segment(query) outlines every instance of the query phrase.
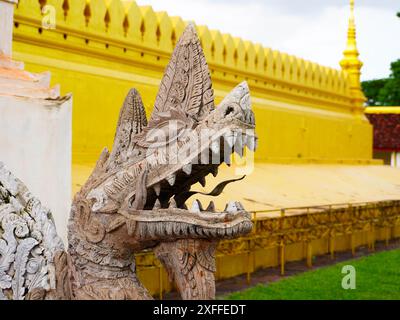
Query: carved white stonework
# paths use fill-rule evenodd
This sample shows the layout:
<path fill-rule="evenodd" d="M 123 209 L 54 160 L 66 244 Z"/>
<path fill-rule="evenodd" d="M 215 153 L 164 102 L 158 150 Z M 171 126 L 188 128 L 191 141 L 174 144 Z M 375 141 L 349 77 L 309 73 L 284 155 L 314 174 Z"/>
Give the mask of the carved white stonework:
<path fill-rule="evenodd" d="M 14 5 L 18 3 L 18 0 L 0 0 L 0 31 L 1 29 L 0 36 L 0 52 L 6 55 L 11 56 L 12 52 L 12 41 L 13 23 Z"/>
<path fill-rule="evenodd" d="M 54 263 L 54 259 L 56 252 L 64 250 L 64 246 L 56 231 L 50 211 L 41 205 L 40 201 L 33 196 L 22 182 L 16 179 L 0 161 L 0 300 L 23 300 L 27 294 L 35 289 L 55 290 L 56 277 Z"/>

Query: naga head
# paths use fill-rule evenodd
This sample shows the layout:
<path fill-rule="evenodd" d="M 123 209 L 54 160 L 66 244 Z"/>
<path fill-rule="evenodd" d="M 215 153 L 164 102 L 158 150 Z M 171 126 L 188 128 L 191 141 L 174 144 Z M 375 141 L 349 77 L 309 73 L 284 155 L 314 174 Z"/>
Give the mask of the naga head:
<path fill-rule="evenodd" d="M 192 205 L 187 205 L 187 200 L 198 192 L 190 190 L 195 183 L 205 184 L 205 177 L 211 174 L 217 176 L 219 166 L 225 161 L 229 166 L 231 157 L 234 152 L 242 156 L 245 146 L 252 151 L 256 149 L 255 120 L 251 105 L 248 85 L 244 82 L 240 84 L 216 107 L 209 70 L 194 25 L 189 25 L 178 42 L 160 85 L 153 112 L 148 122 L 140 94 L 134 89 L 130 91 L 121 110 L 112 153 L 104 150 L 91 177 L 80 193 L 88 201 L 92 215 L 100 217 L 101 223 L 112 224 L 111 231 L 123 224 L 129 239 L 128 243 L 134 251 L 155 248 L 158 256 L 175 279 L 184 297 L 211 298 L 212 294 L 203 280 L 195 278 L 201 275 L 204 279 L 213 279 L 215 246 L 219 240 L 239 237 L 247 234 L 253 229 L 250 216 L 239 202 L 228 203 L 223 211 L 218 212 L 212 201 L 206 208 L 196 199 Z M 208 195 L 217 197 L 227 184 L 237 180 L 230 180 L 220 184 Z M 202 289 L 198 286 L 201 281 L 206 286 Z"/>

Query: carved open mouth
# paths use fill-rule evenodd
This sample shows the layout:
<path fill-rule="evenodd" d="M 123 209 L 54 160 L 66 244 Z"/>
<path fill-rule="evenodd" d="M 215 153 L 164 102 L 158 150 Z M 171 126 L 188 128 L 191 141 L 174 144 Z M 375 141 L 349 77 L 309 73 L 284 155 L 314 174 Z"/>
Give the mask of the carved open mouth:
<path fill-rule="evenodd" d="M 224 162 L 230 165 L 232 154 L 236 152 L 242 158 L 246 147 L 251 151 L 256 151 L 257 138 L 254 133 L 255 123 L 254 113 L 251 109 L 250 91 L 246 81 L 240 84 L 228 94 L 218 106 L 214 106 L 214 93 L 208 68 L 200 43 L 193 26 L 188 26 L 178 43 L 161 84 L 152 115 L 148 123 L 142 101 L 137 91 L 131 91 L 122 108 L 112 154 L 107 160 L 101 181 L 94 181 L 93 186 L 87 197 L 92 203 L 92 211 L 98 213 L 113 214 L 117 211 L 131 221 L 130 233 L 138 232 L 138 236 L 153 239 L 165 236 L 180 236 L 198 238 L 226 238 L 235 237 L 248 233 L 252 226 L 250 217 L 240 203 L 234 202 L 227 204 L 224 211 L 218 213 L 212 201 L 204 211 L 202 204 L 197 201 L 187 207 L 187 201 L 198 192 L 191 191 L 191 187 L 198 183 L 205 186 L 207 175 L 217 176 L 219 166 Z M 241 179 L 237 179 L 220 183 L 208 196 L 218 196 L 227 184 Z"/>
<path fill-rule="evenodd" d="M 140 190 L 136 190 L 135 195 L 129 198 L 129 202 L 123 206 L 119 212 L 136 223 L 132 225 L 131 233 L 135 232 L 139 238 L 154 239 L 159 239 L 163 237 L 186 238 L 232 238 L 249 233 L 252 229 L 251 218 L 240 202 L 229 202 L 221 213 L 217 211 L 212 200 L 207 206 L 203 206 L 199 200 L 195 200 L 191 206 L 186 205 L 189 199 L 199 192 L 189 190 L 194 184 L 199 183 L 204 186 L 206 185 L 206 177 L 211 174 L 215 177 L 218 175 L 218 167 L 224 162 L 230 165 L 231 155 L 236 152 L 239 156 L 244 156 L 246 147 L 251 151 L 256 150 L 257 138 L 254 134 L 254 125 L 240 121 L 228 130 L 222 130 L 210 137 L 212 141 L 204 147 L 200 147 L 196 154 L 188 156 L 185 161 L 172 165 L 167 166 L 166 174 L 156 175 L 148 174 Z M 244 179 L 240 178 L 222 182 L 210 193 L 205 195 L 214 196 L 219 196 L 227 184 Z M 135 201 L 138 195 L 145 196 L 145 204 L 143 210 L 136 210 Z"/>
<path fill-rule="evenodd" d="M 196 194 L 217 197 L 228 184 L 242 179 L 234 179 L 220 183 L 213 191 L 207 194 L 191 190 L 192 186 L 198 183 L 206 187 L 206 177 L 211 174 L 216 177 L 221 163 L 231 164 L 232 154 L 236 153 L 241 158 L 247 154 L 244 149 L 254 152 L 257 146 L 257 138 L 254 131 L 255 122 L 249 97 L 249 89 L 245 82 L 235 88 L 216 109 L 194 126 L 185 126 L 185 115 L 179 126 L 180 117 L 173 112 L 164 118 L 164 114 L 148 126 L 150 130 L 144 130 L 142 134 L 137 136 L 134 149 L 140 158 L 133 164 L 128 161 L 115 171 L 108 172 L 104 183 L 90 192 L 87 197 L 94 200 L 92 208 L 93 212 L 113 213 L 117 211 L 129 219 L 135 227 L 141 237 L 147 235 L 151 239 L 164 235 L 200 238 L 227 238 L 240 236 L 251 231 L 252 225 L 250 217 L 240 203 L 234 202 L 228 203 L 222 212 L 217 212 L 213 202 L 204 206 L 197 200 L 188 206 L 188 200 Z M 154 140 L 160 136 L 164 136 L 164 144 Z M 178 123 L 176 130 L 170 130 L 171 123 Z"/>
<path fill-rule="evenodd" d="M 246 145 L 249 150 L 254 151 L 256 146 L 256 138 L 253 133 L 246 132 L 242 130 L 230 131 L 220 132 L 212 137 L 212 142 L 208 145 L 199 149 L 196 154 L 187 156 L 182 162 L 168 165 L 169 169 L 165 174 L 149 174 L 147 188 L 147 198 L 145 208 L 147 210 L 163 208 L 165 209 L 171 206 L 183 209 L 191 208 L 196 211 L 196 202 L 194 207 L 187 206 L 186 201 L 196 193 L 189 190 L 192 186 L 199 183 L 204 187 L 206 186 L 206 176 L 211 175 L 217 177 L 220 165 L 225 162 L 229 167 L 231 164 L 231 155 L 236 152 L 240 157 L 244 156 Z M 226 184 L 222 184 L 211 193 L 210 196 L 218 196 L 223 190 Z M 231 182 L 237 181 L 233 179 Z"/>

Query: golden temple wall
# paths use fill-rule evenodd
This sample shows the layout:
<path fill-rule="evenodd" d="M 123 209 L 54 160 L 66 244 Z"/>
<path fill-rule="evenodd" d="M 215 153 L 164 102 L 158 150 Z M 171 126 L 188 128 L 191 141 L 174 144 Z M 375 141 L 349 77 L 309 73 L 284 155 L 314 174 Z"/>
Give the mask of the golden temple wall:
<path fill-rule="evenodd" d="M 103 147 L 111 147 L 120 107 L 126 94 L 131 87 L 135 87 L 141 92 L 149 114 L 154 102 L 158 85 L 173 48 L 187 22 L 178 17 L 171 17 L 165 12 L 154 12 L 150 6 L 139 6 L 133 1 L 129 3 L 118 0 L 20 0 L 15 15 L 14 38 L 14 58 L 25 62 L 28 70 L 35 71 L 51 70 L 53 83 L 59 83 L 64 93 L 72 92 L 74 97 L 73 120 L 73 163 L 94 163 Z M 211 72 L 218 102 L 239 82 L 247 80 L 251 88 L 260 141 L 257 160 L 275 162 L 328 162 L 369 163 L 372 158 L 372 129 L 363 113 L 363 109 L 352 96 L 347 74 L 341 71 L 327 67 L 213 30 L 198 25 L 198 30 Z M 42 20 L 47 21 L 48 15 L 42 15 L 41 7 L 48 11 L 47 5 L 54 6 L 56 15 L 56 29 L 47 29 L 42 26 Z"/>

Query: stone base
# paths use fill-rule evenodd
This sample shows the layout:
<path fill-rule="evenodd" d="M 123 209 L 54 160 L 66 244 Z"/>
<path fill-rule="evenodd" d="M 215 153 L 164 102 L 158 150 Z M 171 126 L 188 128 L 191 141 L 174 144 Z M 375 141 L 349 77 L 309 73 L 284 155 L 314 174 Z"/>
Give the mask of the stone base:
<path fill-rule="evenodd" d="M 71 160 L 72 138 L 72 97 L 54 100 L 46 100 L 0 96 L 0 159 L 15 176 L 22 180 L 31 192 L 42 201 L 43 205 L 52 210 L 58 233 L 66 245 L 67 233 L 67 223 L 69 215 L 71 200 Z"/>

